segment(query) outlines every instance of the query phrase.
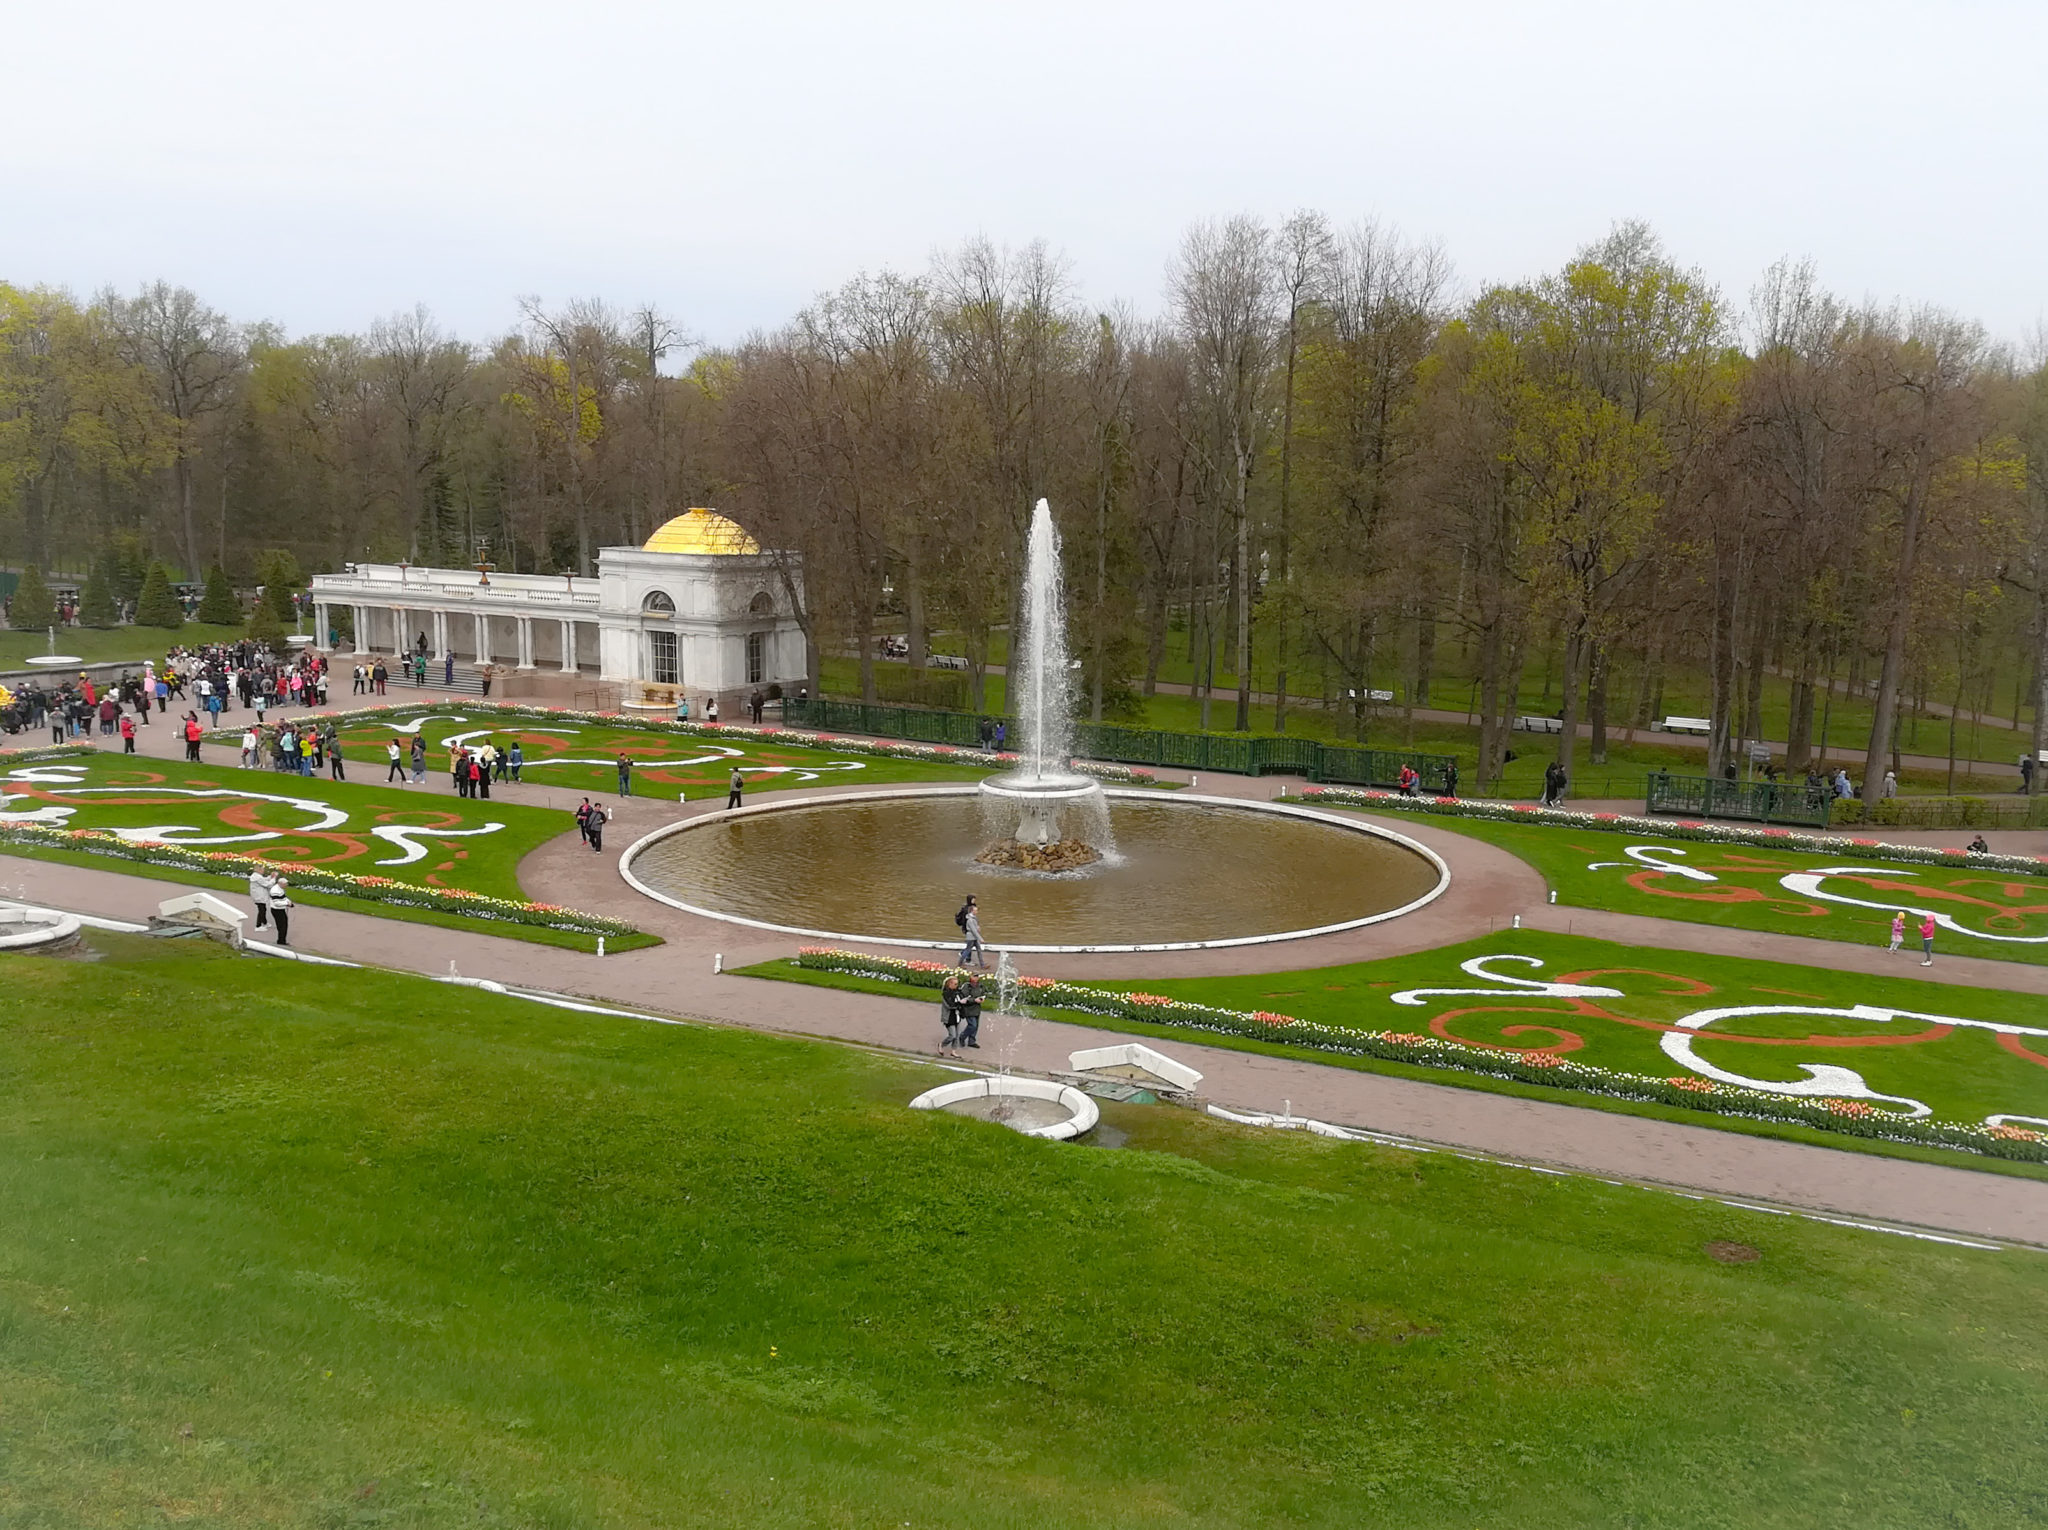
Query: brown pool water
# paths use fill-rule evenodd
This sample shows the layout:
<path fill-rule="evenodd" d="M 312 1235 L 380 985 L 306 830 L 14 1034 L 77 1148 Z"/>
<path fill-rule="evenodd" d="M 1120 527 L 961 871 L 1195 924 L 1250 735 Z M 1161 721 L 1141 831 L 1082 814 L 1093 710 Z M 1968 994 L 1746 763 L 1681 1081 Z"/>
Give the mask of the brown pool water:
<path fill-rule="evenodd" d="M 959 795 L 850 798 L 707 822 L 659 841 L 634 859 L 631 869 L 649 888 L 694 907 L 774 925 L 881 939 L 957 941 L 953 915 L 967 892 L 979 899 L 984 937 L 991 946 L 1147 945 L 1264 936 L 1351 922 L 1403 907 L 1432 891 L 1440 875 L 1432 862 L 1397 842 L 1337 824 L 1266 811 L 1158 797 L 1110 797 L 1114 853 L 1081 873 L 1051 876 L 1000 870 L 975 863 L 988 838 L 978 797 Z"/>

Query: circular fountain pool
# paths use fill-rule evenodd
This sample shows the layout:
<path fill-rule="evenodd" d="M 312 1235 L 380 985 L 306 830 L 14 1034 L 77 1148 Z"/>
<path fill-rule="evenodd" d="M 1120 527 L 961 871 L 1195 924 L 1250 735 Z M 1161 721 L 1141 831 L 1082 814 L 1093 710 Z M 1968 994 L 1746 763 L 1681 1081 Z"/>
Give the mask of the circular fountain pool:
<path fill-rule="evenodd" d="M 743 809 L 684 821 L 647 836 L 624 852 L 621 871 L 641 892 L 691 912 L 800 935 L 936 948 L 959 946 L 953 915 L 967 892 L 977 895 L 989 946 L 1022 951 L 1173 949 L 1288 939 L 1376 922 L 1419 907 L 1443 891 L 1449 873 L 1433 852 L 1389 830 L 1307 809 L 1134 790 L 1107 793 L 1114 852 L 1081 872 L 1045 876 L 976 864 L 987 841 L 981 793 L 967 787 L 894 791 Z"/>

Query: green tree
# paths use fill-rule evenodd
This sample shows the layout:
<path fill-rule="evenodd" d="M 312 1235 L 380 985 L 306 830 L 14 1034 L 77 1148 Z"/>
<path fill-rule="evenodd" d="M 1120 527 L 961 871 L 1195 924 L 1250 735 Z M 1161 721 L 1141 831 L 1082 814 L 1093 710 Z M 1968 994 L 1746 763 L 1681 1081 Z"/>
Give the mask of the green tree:
<path fill-rule="evenodd" d="M 257 566 L 258 577 L 263 587 L 263 599 L 273 610 L 281 623 L 294 623 L 296 619 L 292 596 L 307 585 L 305 573 L 296 556 L 288 550 L 272 548 L 259 555 Z"/>
<path fill-rule="evenodd" d="M 113 560 L 110 554 L 95 559 L 81 594 L 79 619 L 82 626 L 98 629 L 111 629 L 119 624 L 119 614 L 110 567 Z"/>
<path fill-rule="evenodd" d="M 175 629 L 184 625 L 184 613 L 170 586 L 169 573 L 164 563 L 156 562 L 151 565 L 143 583 L 138 602 L 136 620 L 139 625 Z"/>
<path fill-rule="evenodd" d="M 17 630 L 39 630 L 52 626 L 56 620 L 55 605 L 39 568 L 31 564 L 25 568 L 10 606 L 10 625 Z"/>
<path fill-rule="evenodd" d="M 260 645 L 276 651 L 281 651 L 285 648 L 286 631 L 277 612 L 267 599 L 257 603 L 249 619 L 247 630 L 250 639 Z"/>
<path fill-rule="evenodd" d="M 208 571 L 204 594 L 197 613 L 197 620 L 202 623 L 225 626 L 238 624 L 244 616 L 224 568 L 216 562 Z"/>

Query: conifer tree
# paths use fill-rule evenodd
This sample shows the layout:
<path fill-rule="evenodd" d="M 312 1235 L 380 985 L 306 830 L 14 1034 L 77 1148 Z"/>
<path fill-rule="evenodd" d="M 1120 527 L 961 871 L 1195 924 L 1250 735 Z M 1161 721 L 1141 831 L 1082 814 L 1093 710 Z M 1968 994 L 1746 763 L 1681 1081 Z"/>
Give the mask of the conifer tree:
<path fill-rule="evenodd" d="M 170 585 L 168 570 L 161 561 L 152 564 L 145 578 L 139 598 L 136 619 L 138 625 L 174 629 L 183 626 L 185 619 L 183 610 Z"/>
<path fill-rule="evenodd" d="M 119 616 L 110 569 L 111 555 L 95 559 L 81 594 L 79 617 L 81 626 L 104 630 L 118 626 Z"/>
<path fill-rule="evenodd" d="M 54 625 L 56 618 L 55 605 L 39 567 L 30 564 L 24 570 L 10 606 L 11 626 L 17 630 L 38 631 Z"/>
<path fill-rule="evenodd" d="M 286 645 L 286 631 L 272 603 L 266 599 L 257 603 L 249 619 L 247 630 L 250 639 L 260 645 L 275 651 L 282 652 Z"/>
<path fill-rule="evenodd" d="M 216 562 L 208 571 L 204 594 L 196 616 L 200 623 L 227 626 L 239 624 L 243 618 L 243 613 L 223 567 Z"/>

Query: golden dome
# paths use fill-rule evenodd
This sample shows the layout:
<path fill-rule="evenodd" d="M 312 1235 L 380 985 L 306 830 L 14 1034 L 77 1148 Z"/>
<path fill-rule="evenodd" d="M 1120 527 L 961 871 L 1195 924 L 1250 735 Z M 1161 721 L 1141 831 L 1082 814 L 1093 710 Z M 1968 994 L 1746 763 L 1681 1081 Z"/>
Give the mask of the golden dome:
<path fill-rule="evenodd" d="M 708 508 L 696 507 L 667 521 L 652 534 L 643 545 L 643 551 L 677 554 L 708 555 L 755 555 L 761 552 L 759 544 L 736 523 Z"/>

